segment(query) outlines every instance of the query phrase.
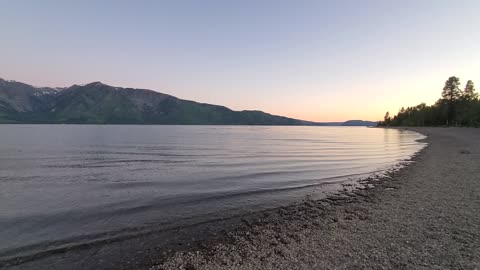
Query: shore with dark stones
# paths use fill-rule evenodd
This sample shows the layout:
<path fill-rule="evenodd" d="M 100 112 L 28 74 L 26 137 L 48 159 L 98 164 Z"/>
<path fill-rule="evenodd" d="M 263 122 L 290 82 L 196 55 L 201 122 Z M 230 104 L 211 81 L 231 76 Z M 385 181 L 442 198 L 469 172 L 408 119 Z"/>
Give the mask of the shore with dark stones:
<path fill-rule="evenodd" d="M 383 177 L 364 179 L 360 187 L 353 190 L 347 186 L 342 191 L 320 200 L 308 199 L 300 203 L 243 217 L 241 224 L 227 231 L 224 236 L 202 241 L 188 248 L 169 253 L 158 254 L 160 262 L 150 268 L 152 270 L 191 269 L 480 269 L 480 129 L 460 128 L 407 128 L 427 135 L 428 146 L 412 159 L 413 163 L 399 170 L 387 172 Z"/>

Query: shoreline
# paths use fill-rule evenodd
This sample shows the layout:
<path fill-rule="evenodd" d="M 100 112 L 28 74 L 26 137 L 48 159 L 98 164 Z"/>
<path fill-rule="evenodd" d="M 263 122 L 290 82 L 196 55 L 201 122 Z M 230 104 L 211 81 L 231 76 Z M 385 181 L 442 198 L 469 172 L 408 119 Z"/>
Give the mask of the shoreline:
<path fill-rule="evenodd" d="M 399 250 L 404 250 L 408 240 L 391 238 L 388 243 L 395 243 L 396 250 L 391 251 L 380 240 L 398 232 L 398 226 L 389 226 L 390 230 L 382 231 L 383 227 L 397 217 L 390 215 L 397 199 L 402 198 L 398 192 L 410 189 L 406 185 L 418 178 L 418 166 L 425 166 L 425 159 L 429 159 L 433 147 L 438 150 L 437 136 L 441 137 L 442 129 L 433 129 L 433 135 L 429 128 L 401 128 L 433 136 L 425 139 L 430 143 L 412 158 L 413 162 L 398 170 L 389 171 L 381 179 L 371 178 L 360 180 L 363 187 L 354 190 L 350 183 L 345 183 L 344 190 L 322 199 L 306 199 L 300 202 L 277 208 L 252 212 L 248 214 L 215 221 L 215 224 L 195 224 L 196 228 L 177 228 L 122 241 L 116 244 L 77 250 L 72 250 L 70 255 L 61 253 L 37 260 L 11 266 L 7 269 L 157 269 L 305 269 L 366 268 L 419 268 L 430 269 L 433 264 L 420 265 L 399 253 Z M 376 234 L 379 229 L 382 233 L 380 239 L 369 239 Z M 471 262 L 480 264 L 480 257 L 477 253 Z M 400 214 L 407 214 L 408 203 L 403 210 L 396 208 Z M 376 208 L 384 206 L 385 212 L 376 213 Z M 161 236 L 175 233 L 174 240 Z M 118 254 L 132 254 L 132 257 L 119 258 Z M 376 250 L 374 254 L 367 254 L 369 250 L 374 250 L 381 246 L 381 251 Z M 139 247 L 132 250 L 128 245 L 132 243 Z M 478 234 L 473 234 L 479 243 Z M 476 159 L 480 159 L 476 150 Z M 165 239 L 169 240 L 158 246 Z M 365 246 L 364 241 L 371 243 Z"/>
<path fill-rule="evenodd" d="M 178 252 L 189 252 L 207 249 L 220 243 L 234 243 L 234 235 L 238 233 L 245 233 L 254 223 L 269 223 L 265 218 L 280 211 L 289 211 L 294 208 L 300 207 L 305 203 L 334 200 L 341 193 L 351 192 L 371 181 L 379 181 L 386 172 L 391 173 L 403 169 L 411 159 L 410 158 L 398 162 L 386 169 L 347 177 L 339 182 L 329 182 L 310 188 L 302 199 L 280 206 L 258 210 L 250 210 L 245 213 L 228 216 L 167 228 L 160 228 L 130 236 L 100 240 L 71 246 L 57 247 L 39 252 L 17 256 L 7 257 L 0 261 L 0 269 L 50 269 L 53 264 L 55 269 L 65 269 L 68 264 L 68 269 L 150 269 L 152 264 L 157 265 L 166 261 Z M 149 250 L 145 255 L 119 259 L 115 257 L 120 253 L 139 253 L 147 250 L 136 250 L 128 247 L 130 242 L 135 246 L 143 246 Z M 77 264 L 75 257 L 96 256 L 99 252 L 104 252 L 103 249 L 109 249 L 108 254 L 104 254 L 95 259 L 89 259 Z M 411 157 L 413 157 L 423 151 L 421 150 Z M 171 238 L 172 233 L 177 235 Z M 351 196 L 356 196 L 352 192 Z"/>
<path fill-rule="evenodd" d="M 229 231 L 221 238 L 193 244 L 191 248 L 177 251 L 163 257 L 160 264 L 152 266 L 149 270 L 184 269 L 210 269 L 205 267 L 213 253 L 225 249 L 226 245 L 236 250 L 236 246 L 242 246 L 256 236 L 263 234 L 274 235 L 283 229 L 278 227 L 283 220 L 288 219 L 295 222 L 294 226 L 304 229 L 308 229 L 313 226 L 323 226 L 331 222 L 338 222 L 337 212 L 343 207 L 353 203 L 363 202 L 370 203 L 375 203 L 375 190 L 381 188 L 396 189 L 386 182 L 394 178 L 419 158 L 428 146 L 427 144 L 423 149 L 416 153 L 409 159 L 401 161 L 391 168 L 380 174 L 373 173 L 369 176 L 364 178 L 344 181 L 341 185 L 344 189 L 329 193 L 322 199 L 313 199 L 308 195 L 302 201 L 279 207 L 262 211 L 256 211 L 249 215 L 242 216 L 240 224 Z M 290 243 L 292 239 L 286 239 L 284 236 L 298 240 L 294 234 L 279 233 L 285 235 L 278 238 L 274 236 L 272 247 Z M 222 265 L 226 268 L 232 267 L 221 258 Z M 246 269 L 262 269 L 259 264 Z M 365 219 L 361 213 L 354 213 L 361 219 Z M 315 220 L 319 217 L 324 218 L 324 222 Z M 262 231 L 266 227 L 269 232 Z M 427 141 L 428 137 L 420 140 Z M 228 249 L 227 254 L 233 251 Z"/>
<path fill-rule="evenodd" d="M 474 129 L 456 128 L 403 128 L 426 135 L 429 144 L 412 158 L 413 163 L 397 171 L 390 171 L 381 179 L 366 179 L 360 182 L 365 187 L 349 191 L 343 191 L 320 200 L 309 200 L 242 219 L 243 224 L 228 233 L 228 239 L 207 243 L 201 248 L 186 249 L 165 257 L 162 262 L 150 270 L 187 269 L 376 269 L 406 268 L 411 269 L 476 269 L 480 264 L 480 190 L 480 179 L 475 180 L 475 173 L 480 173 L 480 159 L 479 150 L 480 132 Z M 448 174 L 453 171 L 469 171 L 460 175 Z M 466 207 L 463 213 L 457 214 L 462 207 Z"/>

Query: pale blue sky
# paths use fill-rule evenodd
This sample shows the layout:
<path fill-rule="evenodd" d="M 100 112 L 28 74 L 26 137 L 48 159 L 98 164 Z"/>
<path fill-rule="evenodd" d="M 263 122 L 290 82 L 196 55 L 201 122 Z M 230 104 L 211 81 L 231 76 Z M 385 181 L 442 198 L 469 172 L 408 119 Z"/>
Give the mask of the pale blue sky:
<path fill-rule="evenodd" d="M 480 1 L 340 1 L 248 1 L 90 1 L 45 1 L 0 0 L 0 77 L 41 86 L 64 86 L 99 81 L 117 86 L 148 88 L 187 99 L 223 105 L 236 109 L 258 109 L 277 114 L 317 121 L 338 121 L 350 119 L 381 119 L 387 109 L 394 113 L 402 106 L 415 105 L 421 102 L 432 103 L 439 97 L 444 81 L 451 75 L 458 75 L 464 84 L 470 78 L 480 87 Z"/>

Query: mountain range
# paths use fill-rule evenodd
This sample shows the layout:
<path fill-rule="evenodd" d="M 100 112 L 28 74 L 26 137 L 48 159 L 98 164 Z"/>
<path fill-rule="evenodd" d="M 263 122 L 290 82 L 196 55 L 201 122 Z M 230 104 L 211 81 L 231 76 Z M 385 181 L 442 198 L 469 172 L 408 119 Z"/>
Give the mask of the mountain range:
<path fill-rule="evenodd" d="M 190 124 L 201 125 L 350 125 L 371 126 L 376 125 L 376 122 L 353 120 L 345 122 L 321 123 L 300 120 L 281 116 L 273 115 L 260 111 L 235 111 L 223 106 L 209 104 L 180 99 L 173 96 L 146 89 L 139 89 L 115 87 L 98 82 L 62 88 L 36 87 L 24 83 L 0 79 L 0 123 L 42 123 L 101 124 L 171 124 L 186 125 Z"/>

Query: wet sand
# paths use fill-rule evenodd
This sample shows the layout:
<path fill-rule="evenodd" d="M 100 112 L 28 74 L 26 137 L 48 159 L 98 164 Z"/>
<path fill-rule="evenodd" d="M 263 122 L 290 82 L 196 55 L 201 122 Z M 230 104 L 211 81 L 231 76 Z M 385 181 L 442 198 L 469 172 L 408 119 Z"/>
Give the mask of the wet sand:
<path fill-rule="evenodd" d="M 413 158 L 414 163 L 398 171 L 392 171 L 380 179 L 367 179 L 362 182 L 364 188 L 353 191 L 346 190 L 326 199 L 311 200 L 270 211 L 242 217 L 242 224 L 226 231 L 225 237 L 215 237 L 207 241 L 199 241 L 197 245 L 171 253 L 157 254 L 163 261 L 150 269 L 353 269 L 480 269 L 480 129 L 458 128 L 408 128 L 428 135 L 429 146 Z"/>

